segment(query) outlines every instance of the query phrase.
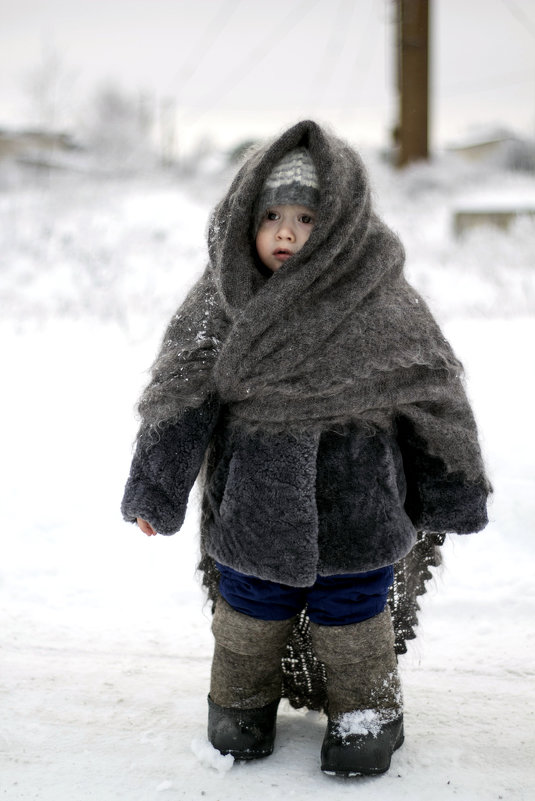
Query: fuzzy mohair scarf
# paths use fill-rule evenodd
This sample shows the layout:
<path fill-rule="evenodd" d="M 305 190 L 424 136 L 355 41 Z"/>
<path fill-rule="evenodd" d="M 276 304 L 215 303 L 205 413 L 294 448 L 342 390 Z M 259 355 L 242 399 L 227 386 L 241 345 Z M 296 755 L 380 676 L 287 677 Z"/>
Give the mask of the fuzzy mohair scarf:
<path fill-rule="evenodd" d="M 439 457 L 449 472 L 461 472 L 468 480 L 481 481 L 484 476 L 475 423 L 462 383 L 462 367 L 421 297 L 406 281 L 403 274 L 404 250 L 397 236 L 373 213 L 367 173 L 356 151 L 312 121 L 302 121 L 248 157 L 210 219 L 208 241 L 210 264 L 170 323 L 152 371 L 152 380 L 140 400 L 139 411 L 146 427 L 177 419 L 187 407 L 198 407 L 214 392 L 227 407 L 231 418 L 245 427 L 319 436 L 320 431 L 352 421 L 366 421 L 388 430 L 399 415 L 408 418 L 432 455 Z M 269 173 L 285 153 L 301 145 L 308 148 L 319 177 L 319 196 L 315 226 L 305 246 L 269 278 L 262 274 L 255 254 L 253 225 L 255 202 Z"/>

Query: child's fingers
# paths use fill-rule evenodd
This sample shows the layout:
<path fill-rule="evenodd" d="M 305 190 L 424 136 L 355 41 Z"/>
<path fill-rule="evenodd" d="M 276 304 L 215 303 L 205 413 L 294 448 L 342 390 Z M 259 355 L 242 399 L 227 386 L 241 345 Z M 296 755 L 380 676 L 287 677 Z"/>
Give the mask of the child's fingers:
<path fill-rule="evenodd" d="M 148 536 L 153 536 L 157 534 L 153 527 L 145 520 L 141 518 L 136 519 L 137 524 L 142 531 Z"/>

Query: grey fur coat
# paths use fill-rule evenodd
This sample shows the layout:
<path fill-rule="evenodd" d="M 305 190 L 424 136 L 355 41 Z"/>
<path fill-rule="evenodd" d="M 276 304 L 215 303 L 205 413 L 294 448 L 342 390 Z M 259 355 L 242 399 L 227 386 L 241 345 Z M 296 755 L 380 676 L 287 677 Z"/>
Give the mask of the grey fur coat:
<path fill-rule="evenodd" d="M 125 520 L 146 519 L 162 534 L 172 534 L 182 526 L 188 495 L 199 472 L 203 489 L 202 543 L 205 554 L 242 572 L 296 586 L 313 585 L 317 574 L 354 573 L 397 562 L 411 552 L 418 531 L 469 533 L 485 527 L 489 484 L 484 473 L 475 424 L 462 384 L 462 368 L 424 303 L 403 277 L 403 250 L 396 236 L 372 213 L 368 177 L 356 152 L 312 122 L 302 122 L 249 158 L 212 216 L 209 234 L 210 265 L 168 326 L 150 383 L 139 402 L 142 423 L 122 506 Z M 305 247 L 269 279 L 259 272 L 252 246 L 251 223 L 256 199 L 266 175 L 286 151 L 300 145 L 308 147 L 319 173 L 320 197 L 316 225 Z"/>

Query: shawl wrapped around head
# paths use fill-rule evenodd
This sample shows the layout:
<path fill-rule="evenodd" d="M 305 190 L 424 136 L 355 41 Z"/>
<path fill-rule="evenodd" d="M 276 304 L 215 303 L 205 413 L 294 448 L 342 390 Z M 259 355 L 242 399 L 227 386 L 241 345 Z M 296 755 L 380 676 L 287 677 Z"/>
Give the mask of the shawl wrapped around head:
<path fill-rule="evenodd" d="M 403 274 L 404 250 L 397 236 L 373 213 L 368 176 L 358 153 L 312 121 L 302 121 L 252 154 L 242 166 L 225 196 L 215 209 L 210 220 L 208 239 L 210 261 L 204 273 L 170 323 L 152 372 L 152 380 L 140 400 L 139 409 L 144 425 L 154 426 L 177 418 L 185 408 L 199 406 L 214 392 L 228 408 L 231 419 L 253 428 L 314 433 L 359 419 L 388 429 L 399 414 L 409 419 L 431 455 L 439 457 L 449 472 L 458 472 L 477 482 L 484 476 L 475 423 L 462 383 L 462 368 L 421 297 L 406 281 Z M 300 145 L 308 148 L 319 178 L 319 199 L 315 225 L 305 246 L 268 279 L 258 267 L 253 228 L 255 203 L 266 178 L 284 154 Z"/>

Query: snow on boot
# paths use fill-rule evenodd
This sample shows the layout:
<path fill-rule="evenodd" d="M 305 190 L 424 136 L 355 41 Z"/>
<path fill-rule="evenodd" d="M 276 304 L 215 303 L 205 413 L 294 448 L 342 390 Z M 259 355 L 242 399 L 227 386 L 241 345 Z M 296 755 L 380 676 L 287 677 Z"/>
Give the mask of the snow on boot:
<path fill-rule="evenodd" d="M 324 663 L 327 677 L 328 723 L 321 754 L 321 767 L 324 772 L 343 776 L 374 775 L 386 772 L 390 766 L 392 754 L 404 742 L 401 689 L 394 646 L 394 635 L 388 606 L 381 614 L 359 623 L 342 626 L 321 626 L 311 623 L 311 636 L 316 655 Z"/>
<path fill-rule="evenodd" d="M 393 752 L 403 744 L 404 736 L 402 715 L 392 719 L 372 709 L 348 713 L 335 721 L 329 719 L 327 730 L 321 749 L 321 769 L 325 773 L 349 777 L 353 776 L 378 775 L 389 770 Z"/>
<path fill-rule="evenodd" d="M 278 621 L 263 621 L 235 611 L 221 596 L 217 602 L 212 626 L 215 642 L 210 684 L 208 737 L 213 746 L 225 754 L 230 752 L 236 759 L 252 759 L 271 754 L 274 745 L 277 707 L 281 696 L 282 678 L 281 660 L 293 625 L 293 619 Z"/>

